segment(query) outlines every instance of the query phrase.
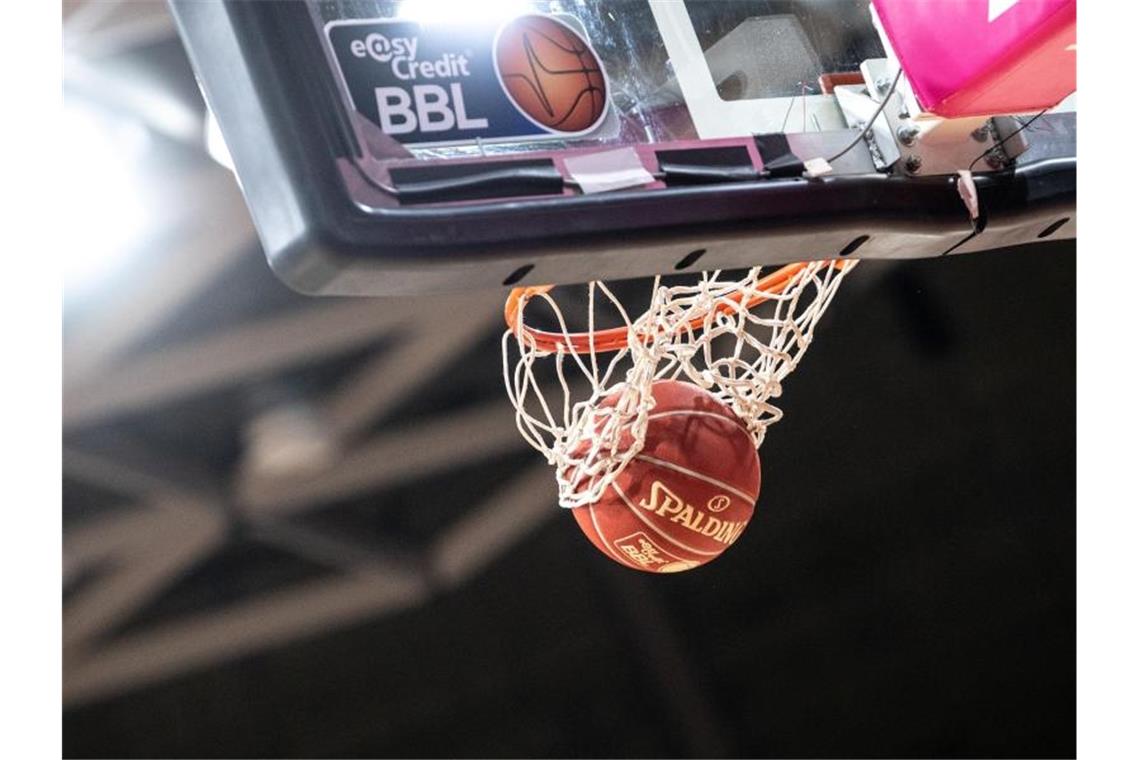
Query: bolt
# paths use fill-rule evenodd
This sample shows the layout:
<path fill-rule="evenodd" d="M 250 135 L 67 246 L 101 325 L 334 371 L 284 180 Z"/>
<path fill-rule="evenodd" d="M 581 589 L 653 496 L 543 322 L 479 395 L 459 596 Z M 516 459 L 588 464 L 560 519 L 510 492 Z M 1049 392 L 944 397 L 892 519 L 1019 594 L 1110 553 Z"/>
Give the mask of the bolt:
<path fill-rule="evenodd" d="M 891 79 L 889 77 L 883 76 L 876 79 L 874 84 L 877 90 L 881 92 L 885 92 L 889 87 L 891 83 Z"/>
<path fill-rule="evenodd" d="M 986 155 L 986 161 L 989 166 L 994 169 L 1000 169 L 1004 167 L 1005 162 L 1004 158 L 1000 152 L 996 150 L 989 150 Z"/>
<path fill-rule="evenodd" d="M 922 165 L 922 161 L 920 157 L 916 155 L 908 155 L 904 163 L 904 167 L 907 172 L 911 174 L 917 174 L 920 170 Z"/>
<path fill-rule="evenodd" d="M 907 109 L 903 108 L 904 109 L 900 110 L 898 115 L 899 119 L 909 119 L 910 115 Z"/>
<path fill-rule="evenodd" d="M 988 121 L 972 132 L 972 137 L 979 142 L 984 142 L 988 140 L 990 135 L 990 124 Z"/>
<path fill-rule="evenodd" d="M 901 144 L 905 146 L 909 146 L 913 145 L 918 135 L 920 130 L 916 127 L 912 125 L 901 125 L 897 131 L 897 136 Z"/>

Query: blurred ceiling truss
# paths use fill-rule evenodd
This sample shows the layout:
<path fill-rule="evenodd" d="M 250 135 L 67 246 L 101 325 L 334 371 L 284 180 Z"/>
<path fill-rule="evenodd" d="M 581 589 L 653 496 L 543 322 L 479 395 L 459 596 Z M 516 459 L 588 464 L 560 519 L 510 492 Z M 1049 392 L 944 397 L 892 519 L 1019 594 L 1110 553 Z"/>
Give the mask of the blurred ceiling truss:
<path fill-rule="evenodd" d="M 244 459 L 228 479 L 114 436 L 101 436 L 97 453 L 65 445 L 65 475 L 75 481 L 131 495 L 132 509 L 92 520 L 65 534 L 65 584 L 93 566 L 114 567 L 65 603 L 65 700 L 73 704 L 211 663 L 428 600 L 433 590 L 460 584 L 556 512 L 549 470 L 539 463 L 486 494 L 475 508 L 436 536 L 423 553 L 382 552 L 288 521 L 307 511 L 356 494 L 373 492 L 521 448 L 511 411 L 505 403 L 493 403 L 390 429 L 359 439 L 353 437 L 453 355 L 454 346 L 436 329 L 425 329 L 346 378 L 316 403 L 346 448 L 328 469 L 289 476 L 260 473 Z M 204 345 L 175 346 L 115 367 L 65 391 L 66 429 L 83 430 L 126 411 L 143 414 L 174 398 L 319 357 L 337 347 L 331 335 L 364 338 L 378 331 L 400 329 L 405 335 L 416 320 L 415 314 L 392 318 L 368 301 L 314 307 L 203 339 Z M 192 615 L 141 634 L 107 639 L 106 634 L 218 548 L 236 519 L 261 540 L 337 569 L 337 577 L 260 595 L 219 611 Z M 488 330 L 497 313 L 467 322 L 460 333 Z M 305 335 L 311 339 L 294 344 L 289 335 Z"/>
<path fill-rule="evenodd" d="M 428 301 L 316 300 L 285 293 L 265 265 L 234 177 L 208 159 L 201 138 L 204 108 L 163 110 L 168 97 L 150 81 L 123 76 L 105 62 L 143 47 L 178 43 L 164 2 L 64 1 L 66 94 L 98 101 L 102 107 L 195 151 L 193 160 L 157 157 L 155 193 L 163 198 L 157 233 L 141 243 L 136 266 L 88 303 L 69 298 L 65 321 L 64 478 L 74 493 L 113 493 L 115 505 L 90 515 L 64 501 L 66 521 L 64 540 L 64 701 L 69 706 L 106 697 L 188 671 L 423 603 L 467 581 L 556 513 L 553 482 L 544 463 L 523 467 L 473 495 L 473 504 L 421 544 L 355 540 L 302 519 L 344 499 L 360 498 L 523 450 L 510 407 L 499 393 L 457 408 L 386 423 L 432 384 L 465 382 L 447 369 L 463 351 L 500 331 L 501 311 L 497 292 Z M 268 470 L 251 452 L 249 435 L 236 442 L 241 454 L 223 465 L 198 460 L 186 447 L 154 444 L 146 427 L 183 403 L 287 383 L 299 368 L 335 375 L 318 387 L 297 386 L 300 402 L 335 446 L 333 459 L 293 470 Z M 322 575 L 278 587 L 254 590 L 222 606 L 190 609 L 139 628 L 129 624 L 241 534 L 326 570 Z M 205 428 L 222 417 L 248 433 L 257 420 L 257 407 L 211 407 L 196 420 Z M 250 318 L 210 319 L 214 310 L 234 308 L 234 301 L 248 300 Z M 251 256 L 259 259 L 250 285 L 237 296 L 223 286 L 249 272 Z M 159 72 L 169 78 L 189 77 L 187 70 Z M 498 375 L 498 359 L 489 357 L 487 372 Z M 355 351 L 364 356 L 339 369 Z"/>
<path fill-rule="evenodd" d="M 373 492 L 521 448 L 510 408 L 497 401 L 364 436 L 359 435 L 453 357 L 457 348 L 497 325 L 498 311 L 481 310 L 479 319 L 465 319 L 455 331 L 441 330 L 440 317 L 367 301 L 305 305 L 299 310 L 119 362 L 104 360 L 81 381 L 64 389 L 65 431 L 95 429 L 125 413 L 144 414 L 176 399 L 322 357 L 377 335 L 398 332 L 404 339 L 337 383 L 330 393 L 313 401 L 345 448 L 328 469 L 289 476 L 260 473 L 245 459 L 225 478 L 119 437 L 103 435 L 96 452 L 65 445 L 65 475 L 72 480 L 130 495 L 133 508 L 86 523 L 65 534 L 65 584 L 93 566 L 114 567 L 65 603 L 65 701 L 84 701 L 257 649 L 426 601 L 433 589 L 460 584 L 554 513 L 549 469 L 539 463 L 488 493 L 474 509 L 438 535 L 422 554 L 381 553 L 287 520 L 306 511 L 355 494 Z M 224 542 L 235 518 L 266 543 L 337 568 L 338 576 L 254 597 L 219 611 L 192 615 L 141 634 L 106 639 L 114 627 L 157 596 Z M 118 332 L 110 318 L 105 324 L 118 340 L 107 342 L 113 356 L 147 334 L 136 325 Z M 191 259 L 202 251 L 188 246 L 175 252 Z"/>

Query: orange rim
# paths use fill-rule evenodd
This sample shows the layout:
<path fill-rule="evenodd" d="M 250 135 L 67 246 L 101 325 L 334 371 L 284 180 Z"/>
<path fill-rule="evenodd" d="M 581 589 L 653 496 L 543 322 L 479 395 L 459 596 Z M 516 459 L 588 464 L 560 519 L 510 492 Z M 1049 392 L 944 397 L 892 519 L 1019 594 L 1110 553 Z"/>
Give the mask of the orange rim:
<path fill-rule="evenodd" d="M 592 340 L 590 333 L 582 332 L 565 334 L 540 330 L 521 324 L 520 315 L 527 304 L 533 297 L 546 293 L 553 289 L 553 284 L 512 289 L 506 302 L 504 314 L 508 328 L 517 335 L 520 328 L 539 350 L 556 353 L 560 348 L 578 354 L 588 353 L 592 350 L 601 353 L 620 350 L 628 347 L 628 327 L 609 328 L 595 331 Z M 757 289 L 767 291 L 777 290 L 781 292 L 807 265 L 807 261 L 784 266 L 758 281 Z M 715 307 L 714 313 L 726 312 L 735 308 L 743 299 L 744 291 L 738 291 Z M 765 295 L 757 294 L 744 303 L 744 308 L 750 309 L 770 299 Z M 694 330 L 699 329 L 708 315 L 704 314 L 690 320 L 689 327 Z M 847 262 L 835 260 L 830 263 L 841 270 Z"/>

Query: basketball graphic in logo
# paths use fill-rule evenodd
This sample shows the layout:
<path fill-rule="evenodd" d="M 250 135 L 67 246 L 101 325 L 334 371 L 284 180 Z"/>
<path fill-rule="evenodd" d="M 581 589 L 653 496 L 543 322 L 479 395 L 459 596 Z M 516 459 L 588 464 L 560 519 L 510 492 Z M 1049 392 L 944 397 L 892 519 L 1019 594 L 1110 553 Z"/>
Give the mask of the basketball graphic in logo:
<path fill-rule="evenodd" d="M 550 16 L 524 15 L 509 22 L 498 32 L 494 53 L 496 72 L 508 97 L 520 112 L 534 123 L 556 133 L 576 134 L 591 130 L 599 124 L 606 114 L 608 101 L 607 80 L 600 60 L 583 36 L 566 24 Z"/>

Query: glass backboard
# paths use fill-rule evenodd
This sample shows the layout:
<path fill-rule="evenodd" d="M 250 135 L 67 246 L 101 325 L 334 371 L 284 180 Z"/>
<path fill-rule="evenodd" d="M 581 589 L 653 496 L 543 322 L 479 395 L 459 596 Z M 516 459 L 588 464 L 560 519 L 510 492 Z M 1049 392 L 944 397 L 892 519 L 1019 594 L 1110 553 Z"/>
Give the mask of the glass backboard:
<path fill-rule="evenodd" d="M 900 156 L 874 144 L 894 141 L 895 121 L 909 113 L 870 116 L 875 134 L 841 95 L 876 106 L 877 71 L 894 72 L 869 3 L 832 0 L 600 0 L 596 2 L 391 0 L 200 3 L 174 0 L 174 10 L 211 107 L 216 113 L 274 270 L 295 288 L 314 293 L 377 294 L 637 276 L 670 271 L 694 250 L 703 250 L 701 266 L 728 267 L 847 255 L 856 239 L 863 257 L 939 256 L 979 233 L 952 185 L 913 159 L 902 177 Z M 1033 205 L 989 206 L 995 220 L 1006 214 L 1023 233 L 1069 208 L 1068 185 Z M 1019 171 L 1068 151 L 1074 120 L 1037 123 L 1049 129 L 1046 150 L 993 168 Z M 824 179 L 774 169 L 815 157 L 833 157 Z M 986 180 L 978 188 L 984 198 L 1003 183 Z"/>

